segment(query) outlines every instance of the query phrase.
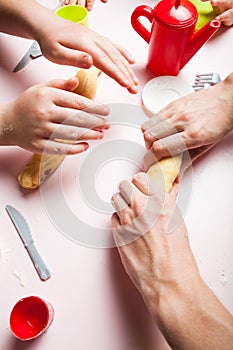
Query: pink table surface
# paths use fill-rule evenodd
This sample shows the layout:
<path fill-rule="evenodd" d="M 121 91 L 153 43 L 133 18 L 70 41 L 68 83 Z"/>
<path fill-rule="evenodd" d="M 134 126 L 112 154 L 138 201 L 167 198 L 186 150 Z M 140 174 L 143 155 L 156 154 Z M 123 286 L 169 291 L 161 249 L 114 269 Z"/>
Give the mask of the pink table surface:
<path fill-rule="evenodd" d="M 73 236 L 72 228 L 67 222 L 67 229 L 61 228 L 63 209 L 80 216 L 86 225 L 103 226 L 110 235 L 110 227 L 104 227 L 111 214 L 96 211 L 92 207 L 82 211 L 78 176 L 82 165 L 93 167 L 87 157 L 92 155 L 94 144 L 86 154 L 66 158 L 61 168 L 37 191 L 29 193 L 21 189 L 17 182 L 17 175 L 31 156 L 30 152 L 16 147 L 0 147 L 0 181 L 1 185 L 0 208 L 0 247 L 1 251 L 0 272 L 0 350 L 42 350 L 50 349 L 63 350 L 67 349 L 98 350 L 164 350 L 168 348 L 159 331 L 152 322 L 140 296 L 126 275 L 122 266 L 116 249 L 101 248 L 101 236 L 96 248 L 91 247 Z M 233 165 L 233 135 L 229 135 L 203 159 L 194 166 L 191 172 L 187 173 L 183 181 L 183 213 L 189 232 L 192 247 L 203 278 L 221 300 L 229 311 L 233 313 L 233 257 L 232 253 L 233 239 L 232 231 Z M 97 162 L 97 169 L 93 175 L 96 192 L 107 206 L 111 196 L 120 180 L 131 176 L 139 169 L 144 151 L 143 142 L 138 123 L 147 117 L 140 114 L 141 91 L 146 82 L 154 76 L 146 69 L 147 45 L 133 30 L 130 25 L 130 13 L 142 2 L 110 0 L 106 5 L 97 0 L 90 16 L 90 26 L 94 29 L 126 47 L 136 58 L 135 70 L 140 82 L 138 95 L 131 95 L 103 73 L 100 77 L 96 100 L 110 104 L 115 111 L 119 112 L 121 121 L 111 128 L 105 139 L 106 145 L 113 140 L 117 139 L 129 141 L 137 142 L 140 146 L 137 165 L 122 157 L 102 164 Z M 31 43 L 31 41 L 0 34 L 0 103 L 4 103 L 15 98 L 29 86 L 55 78 L 67 78 L 76 74 L 77 68 L 56 65 L 42 57 L 34 61 L 19 73 L 10 73 Z M 46 333 L 34 341 L 24 343 L 14 338 L 9 328 L 9 313 L 16 300 L 28 295 L 37 295 L 50 301 L 55 308 L 55 320 Z M 231 72 L 233 52 L 232 39 L 233 27 L 220 32 L 201 49 L 184 68 L 179 76 L 191 85 L 194 80 L 194 73 L 218 71 L 223 79 Z M 22 212 L 30 225 L 37 247 L 52 272 L 52 277 L 44 283 L 40 280 L 5 210 L 5 204 L 11 204 Z M 136 125 L 123 125 L 124 117 L 126 123 L 134 118 Z M 145 4 L 153 6 L 154 1 L 145 1 Z M 77 233 L 82 230 L 77 223 Z M 82 236 L 85 242 L 85 231 Z M 52 216 L 56 210 L 58 215 Z"/>

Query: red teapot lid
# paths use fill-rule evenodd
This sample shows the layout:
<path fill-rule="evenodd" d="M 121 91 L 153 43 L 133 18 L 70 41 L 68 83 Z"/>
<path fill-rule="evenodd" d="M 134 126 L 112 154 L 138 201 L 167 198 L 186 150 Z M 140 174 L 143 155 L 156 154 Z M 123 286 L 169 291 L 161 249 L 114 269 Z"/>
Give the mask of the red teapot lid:
<path fill-rule="evenodd" d="M 198 14 L 196 8 L 194 4 L 187 0 L 160 0 L 156 6 L 155 7 L 155 15 L 159 20 L 165 24 L 172 26 L 176 26 L 180 27 L 189 25 L 197 21 Z"/>

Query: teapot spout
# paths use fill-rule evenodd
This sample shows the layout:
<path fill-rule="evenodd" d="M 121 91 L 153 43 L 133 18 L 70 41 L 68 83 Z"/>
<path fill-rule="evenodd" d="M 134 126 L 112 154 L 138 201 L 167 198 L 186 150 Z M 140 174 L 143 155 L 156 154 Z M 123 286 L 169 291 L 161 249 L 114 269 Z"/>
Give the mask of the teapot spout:
<path fill-rule="evenodd" d="M 187 46 L 184 54 L 182 63 L 181 64 L 180 68 L 181 70 L 184 66 L 193 56 L 203 45 L 204 43 L 208 41 L 215 32 L 220 28 L 221 24 L 220 20 L 214 19 L 208 23 L 193 34 L 190 41 Z"/>

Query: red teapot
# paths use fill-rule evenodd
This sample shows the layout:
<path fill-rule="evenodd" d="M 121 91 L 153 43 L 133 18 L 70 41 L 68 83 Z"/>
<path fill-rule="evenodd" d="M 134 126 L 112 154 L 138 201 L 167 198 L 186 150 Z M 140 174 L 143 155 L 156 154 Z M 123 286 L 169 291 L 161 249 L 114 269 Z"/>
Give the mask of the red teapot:
<path fill-rule="evenodd" d="M 194 4 L 187 0 L 160 0 L 156 5 L 154 9 L 148 6 L 142 5 L 136 8 L 133 12 L 131 18 L 131 24 L 135 31 L 149 44 L 148 65 L 149 68 L 155 76 L 168 75 L 176 76 L 184 66 L 201 47 L 221 26 L 221 22 L 215 18 L 195 32 L 195 28 L 198 17 L 198 13 Z M 146 29 L 140 21 L 140 17 L 146 17 L 152 23 L 151 32 Z"/>

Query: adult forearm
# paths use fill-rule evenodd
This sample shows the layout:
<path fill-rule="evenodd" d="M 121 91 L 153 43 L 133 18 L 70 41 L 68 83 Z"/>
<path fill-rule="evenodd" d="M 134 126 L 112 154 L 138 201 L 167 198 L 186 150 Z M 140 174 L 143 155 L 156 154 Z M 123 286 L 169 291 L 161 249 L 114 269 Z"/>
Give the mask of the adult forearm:
<path fill-rule="evenodd" d="M 131 183 L 126 180 L 121 182 L 119 186 L 120 191 L 112 197 L 112 202 L 116 212 L 112 218 L 113 231 L 115 240 L 117 244 L 121 260 L 129 276 L 141 294 L 151 314 L 170 346 L 175 350 L 232 350 L 233 338 L 233 318 L 203 281 L 200 275 L 189 243 L 187 230 L 179 209 L 175 205 L 178 191 L 176 184 L 164 200 L 163 194 L 147 175 L 140 173 L 133 178 Z M 128 243 L 132 236 L 134 241 Z"/>
<path fill-rule="evenodd" d="M 27 38 L 36 38 L 37 28 L 37 22 L 40 26 L 46 24 L 52 14 L 50 10 L 42 6 L 34 0 L 24 0 L 23 2 L 12 0 L 0 0 L 0 31 L 9 34 Z"/>
<path fill-rule="evenodd" d="M 232 350 L 233 338 L 233 318 L 221 303 L 207 286 L 201 279 L 197 278 L 193 283 L 188 282 L 189 285 L 176 286 L 172 285 L 162 288 L 156 302 L 151 299 L 145 300 L 154 320 L 157 324 L 172 349 L 177 350 L 191 350 L 195 349 L 216 350 Z"/>

